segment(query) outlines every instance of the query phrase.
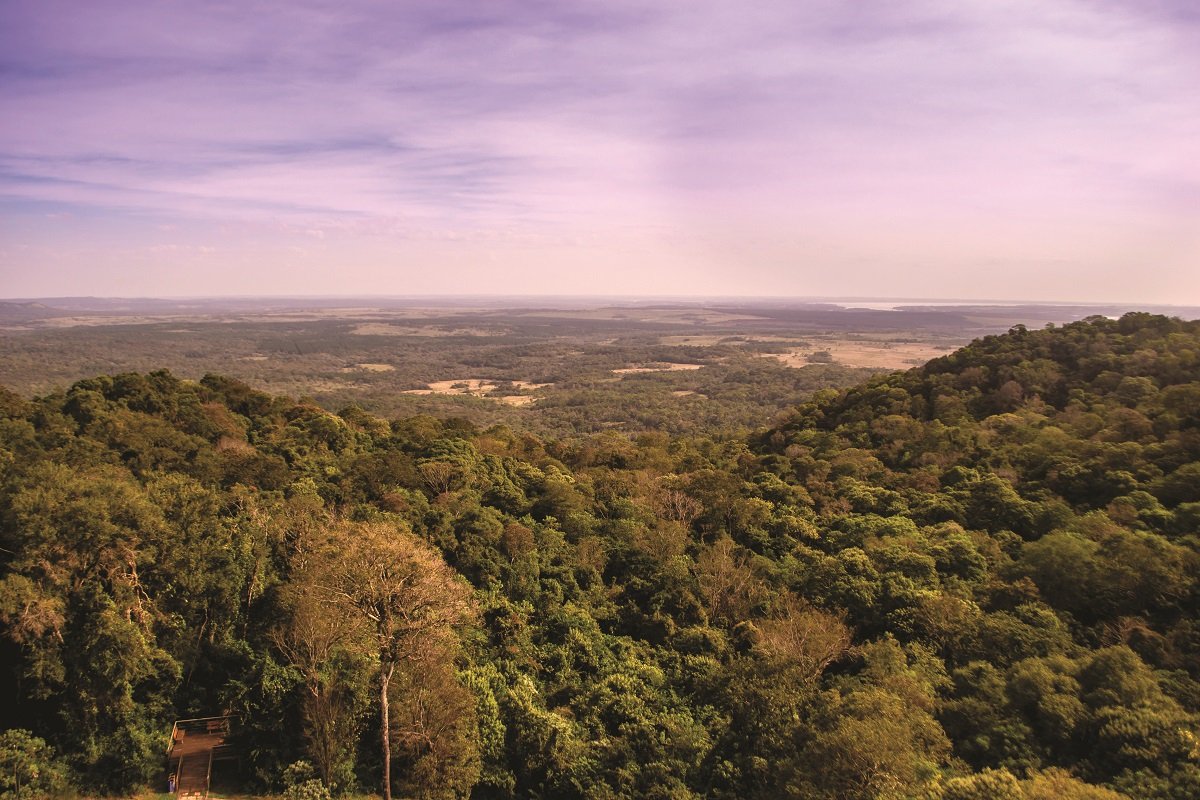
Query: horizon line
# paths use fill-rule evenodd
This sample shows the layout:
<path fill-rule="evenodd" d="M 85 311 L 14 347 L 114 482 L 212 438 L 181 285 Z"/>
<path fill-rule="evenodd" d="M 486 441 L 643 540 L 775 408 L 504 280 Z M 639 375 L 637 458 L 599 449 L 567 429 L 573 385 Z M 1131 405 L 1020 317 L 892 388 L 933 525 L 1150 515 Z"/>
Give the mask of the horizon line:
<path fill-rule="evenodd" d="M 414 301 L 433 300 L 481 301 L 486 300 L 550 300 L 641 302 L 670 302 L 693 303 L 735 301 L 830 303 L 849 303 L 860 302 L 883 303 L 1009 306 L 1137 306 L 1165 308 L 1198 308 L 1200 304 L 1109 300 L 1050 300 L 913 296 L 852 295 L 672 294 L 592 293 L 576 294 L 552 293 L 303 293 L 261 294 L 129 295 L 53 295 L 10 297 L 0 296 L 0 303 L 27 303 L 61 301 L 166 301 L 327 300 L 404 300 Z"/>

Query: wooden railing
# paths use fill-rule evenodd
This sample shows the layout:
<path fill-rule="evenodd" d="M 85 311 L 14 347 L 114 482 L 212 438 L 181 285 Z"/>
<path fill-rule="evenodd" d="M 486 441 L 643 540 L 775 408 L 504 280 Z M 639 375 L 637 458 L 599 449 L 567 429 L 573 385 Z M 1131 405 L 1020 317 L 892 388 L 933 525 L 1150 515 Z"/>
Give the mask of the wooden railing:
<path fill-rule="evenodd" d="M 219 716 L 178 720 L 174 722 L 167 747 L 168 755 L 172 749 L 178 734 L 217 733 L 229 735 L 232 721 L 237 715 Z"/>
<path fill-rule="evenodd" d="M 230 734 L 235 715 L 176 720 L 173 725 L 167 750 L 168 769 L 173 766 L 177 792 L 186 783 L 190 791 L 198 791 L 202 798 L 207 798 L 212 778 L 213 764 L 218 758 L 227 759 L 237 758 L 236 749 L 230 746 L 226 739 Z M 196 741 L 189 747 L 188 740 L 194 737 Z M 184 761 L 192 766 L 185 770 Z"/>

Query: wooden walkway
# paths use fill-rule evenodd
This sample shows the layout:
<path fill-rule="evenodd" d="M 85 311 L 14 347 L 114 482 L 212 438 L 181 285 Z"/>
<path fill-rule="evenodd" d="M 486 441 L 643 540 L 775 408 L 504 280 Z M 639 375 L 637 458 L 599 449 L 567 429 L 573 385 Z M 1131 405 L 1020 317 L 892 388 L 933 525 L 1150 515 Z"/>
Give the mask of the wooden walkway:
<path fill-rule="evenodd" d="M 173 728 L 168 754 L 168 771 L 175 779 L 177 797 L 181 799 L 202 800 L 209 797 L 214 760 L 232 757 L 227 742 L 230 731 L 231 717 L 207 718 L 177 721 Z"/>

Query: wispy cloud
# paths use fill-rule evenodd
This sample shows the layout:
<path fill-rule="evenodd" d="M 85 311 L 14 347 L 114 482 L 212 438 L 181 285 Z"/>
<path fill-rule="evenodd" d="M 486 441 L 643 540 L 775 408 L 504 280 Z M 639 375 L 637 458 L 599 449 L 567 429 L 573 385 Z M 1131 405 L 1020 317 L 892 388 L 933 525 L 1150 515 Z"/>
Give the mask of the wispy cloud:
<path fill-rule="evenodd" d="M 1084 0 L 793 2 L 464 2 L 78 2 L 9 0 L 0 9 L 0 192 L 11 214 L 48 205 L 211 225 L 282 223 L 298 230 L 375 231 L 505 243 L 517 239 L 554 243 L 554 259 L 571 258 L 573 241 L 605 241 L 671 269 L 706 261 L 707 290 L 726 290 L 742 279 L 818 289 L 801 265 L 817 251 L 826 263 L 924 263 L 933 282 L 972 264 L 1031 263 L 1044 256 L 1116 274 L 1163 232 L 1180 246 L 1169 267 L 1194 264 L 1200 244 L 1187 230 L 1200 215 L 1200 17 L 1191 3 Z M 740 252 L 756 252 L 756 268 L 729 263 Z"/>

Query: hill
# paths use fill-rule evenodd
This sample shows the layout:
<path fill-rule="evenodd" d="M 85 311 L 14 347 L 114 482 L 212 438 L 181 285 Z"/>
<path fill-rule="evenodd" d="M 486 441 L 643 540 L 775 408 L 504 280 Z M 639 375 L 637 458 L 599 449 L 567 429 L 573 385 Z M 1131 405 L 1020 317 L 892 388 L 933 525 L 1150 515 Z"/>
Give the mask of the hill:
<path fill-rule="evenodd" d="M 386 421 L 351 406 L 336 414 L 213 375 L 192 383 L 162 372 L 94 378 L 35 401 L 0 393 L 0 666 L 9 687 L 3 728 L 28 729 L 57 752 L 38 751 L 87 790 L 124 791 L 157 779 L 172 718 L 238 713 L 248 783 L 277 787 L 288 765 L 305 758 L 334 787 L 379 785 L 379 665 L 394 667 L 389 695 L 395 789 L 415 796 L 745 798 L 1200 797 L 1200 583 L 1200 323 L 1136 314 L 983 338 L 925 367 L 818 394 L 774 427 L 739 441 L 717 435 L 611 432 L 553 442 L 501 427 L 425 416 Z M 434 625 L 388 630 L 360 612 L 370 553 L 421 564 L 401 616 Z"/>

